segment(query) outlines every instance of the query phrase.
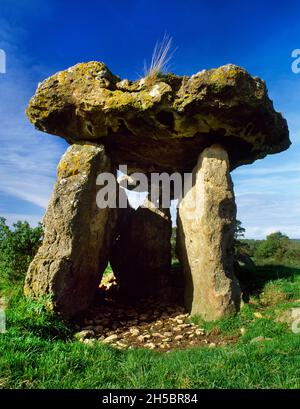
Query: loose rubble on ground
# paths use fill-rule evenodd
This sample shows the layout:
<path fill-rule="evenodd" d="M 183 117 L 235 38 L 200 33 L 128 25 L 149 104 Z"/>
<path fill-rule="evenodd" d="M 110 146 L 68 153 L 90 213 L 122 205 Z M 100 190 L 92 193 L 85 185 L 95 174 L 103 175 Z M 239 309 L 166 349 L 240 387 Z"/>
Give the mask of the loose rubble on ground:
<path fill-rule="evenodd" d="M 165 352 L 175 349 L 181 349 L 199 346 L 207 346 L 211 348 L 228 344 L 236 341 L 238 336 L 225 337 L 215 330 L 208 332 L 191 322 L 189 314 L 185 312 L 184 307 L 176 303 L 160 302 L 152 298 L 131 304 L 126 301 L 121 302 L 116 295 L 116 284 L 113 277 L 102 286 L 98 299 L 87 312 L 76 317 L 75 323 L 76 333 L 74 338 L 86 344 L 93 344 L 97 342 L 111 345 L 119 349 L 145 348 Z"/>

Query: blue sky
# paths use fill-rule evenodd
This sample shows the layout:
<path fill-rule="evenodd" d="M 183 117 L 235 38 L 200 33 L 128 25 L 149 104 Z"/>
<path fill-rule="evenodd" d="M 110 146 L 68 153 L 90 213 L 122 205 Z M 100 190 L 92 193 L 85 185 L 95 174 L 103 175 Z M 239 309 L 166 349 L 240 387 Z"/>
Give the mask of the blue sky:
<path fill-rule="evenodd" d="M 114 73 L 124 78 L 137 79 L 142 73 L 145 58 L 149 61 L 156 41 L 161 39 L 166 31 L 170 34 L 177 49 L 172 61 L 171 71 L 181 75 L 190 75 L 200 70 L 231 63 L 243 66 L 253 75 L 260 76 L 265 80 L 276 109 L 284 114 L 288 121 L 292 146 L 288 151 L 239 168 L 232 173 L 238 208 L 238 216 L 246 229 L 247 237 L 260 238 L 273 231 L 280 230 L 292 237 L 300 238 L 300 119 L 299 113 L 300 91 L 300 74 L 294 74 L 291 69 L 293 49 L 300 48 L 300 3 L 295 1 L 214 1 L 180 0 L 176 1 L 142 0 L 113 1 L 1 0 L 0 11 L 0 46 L 7 54 L 7 74 L 0 74 L 0 215 L 6 217 L 9 223 L 25 219 L 34 224 L 42 218 L 54 183 L 57 163 L 68 145 L 60 138 L 35 131 L 26 118 L 24 112 L 29 99 L 33 95 L 38 82 L 58 71 L 80 62 L 94 60 L 104 61 Z"/>

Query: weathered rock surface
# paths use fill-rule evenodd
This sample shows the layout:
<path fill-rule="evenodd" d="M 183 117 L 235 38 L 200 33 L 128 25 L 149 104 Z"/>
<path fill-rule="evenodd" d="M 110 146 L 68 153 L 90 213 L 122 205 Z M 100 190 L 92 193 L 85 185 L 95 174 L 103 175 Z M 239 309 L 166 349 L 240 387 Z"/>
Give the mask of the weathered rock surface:
<path fill-rule="evenodd" d="M 281 115 L 274 110 L 272 102 L 268 97 L 265 82 L 256 77 L 251 77 L 246 70 L 231 64 L 214 69 L 203 70 L 190 77 L 181 77 L 171 74 L 160 76 L 153 82 L 146 78 L 135 82 L 123 80 L 112 74 L 104 64 L 99 62 L 90 62 L 78 64 L 54 75 L 40 84 L 27 109 L 27 114 L 32 123 L 40 130 L 61 136 L 71 143 L 83 140 L 103 143 L 116 164 L 127 163 L 130 170 L 141 169 L 151 171 L 191 171 L 196 164 L 199 155 L 206 147 L 219 142 L 228 152 L 231 169 L 242 164 L 249 163 L 268 154 L 280 152 L 290 146 L 287 124 Z"/>
<path fill-rule="evenodd" d="M 297 333 L 300 333 L 300 307 L 296 307 L 294 308 L 290 308 L 280 313 L 278 317 L 277 316 L 277 321 L 283 323 L 290 325 L 292 330 Z"/>
<path fill-rule="evenodd" d="M 111 161 L 106 155 L 103 146 L 97 146 L 93 144 L 75 144 L 70 146 L 58 165 L 56 184 L 43 222 L 45 230 L 43 243 L 29 268 L 26 278 L 24 291 L 27 296 L 40 296 L 52 294 L 53 298 L 53 307 L 65 315 L 69 316 L 88 307 L 101 280 L 101 275 L 107 264 L 109 253 L 111 237 L 114 229 L 116 214 L 110 209 L 98 209 L 96 202 L 96 195 L 97 191 L 96 178 L 99 172 L 113 172 Z"/>
<path fill-rule="evenodd" d="M 147 198 L 137 210 L 131 209 L 123 209 L 126 213 L 119 236 L 112 248 L 110 261 L 118 282 L 120 291 L 123 295 L 136 298 L 140 298 L 150 295 L 156 296 L 165 294 L 166 295 L 169 289 L 169 278 L 171 263 L 171 245 L 170 241 L 172 230 L 171 218 L 169 209 L 155 208 L 153 204 Z"/>
<path fill-rule="evenodd" d="M 74 339 L 79 341 L 83 341 L 88 338 L 93 337 L 95 334 L 93 330 L 83 330 L 74 334 Z"/>
<path fill-rule="evenodd" d="M 193 186 L 183 198 L 178 208 L 177 229 L 177 244 L 178 254 L 184 269 L 185 277 L 185 300 L 186 306 L 191 313 L 199 315 L 208 320 L 215 320 L 238 309 L 240 301 L 240 291 L 239 286 L 233 274 L 233 253 L 232 248 L 236 211 L 232 183 L 229 172 L 229 166 L 227 152 L 218 145 L 214 145 L 203 151 L 193 172 Z"/>

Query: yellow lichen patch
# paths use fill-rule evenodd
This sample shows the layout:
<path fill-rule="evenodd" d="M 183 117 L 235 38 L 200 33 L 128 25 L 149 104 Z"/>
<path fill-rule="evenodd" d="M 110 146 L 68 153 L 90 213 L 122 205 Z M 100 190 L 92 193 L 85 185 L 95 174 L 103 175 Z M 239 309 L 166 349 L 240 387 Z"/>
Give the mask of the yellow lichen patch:
<path fill-rule="evenodd" d="M 132 92 L 125 92 L 118 90 L 112 91 L 102 89 L 101 92 L 101 100 L 98 102 L 102 102 L 104 106 L 104 109 L 122 111 L 126 111 L 133 108 L 139 110 L 143 110 L 149 108 L 153 105 L 154 99 L 149 93 L 145 91 L 137 92 L 138 93 Z"/>
<path fill-rule="evenodd" d="M 59 73 L 58 72 L 57 77 L 58 81 L 62 84 L 65 82 L 66 76 L 66 71 L 63 71 Z"/>
<path fill-rule="evenodd" d="M 79 173 L 80 163 L 80 158 L 77 156 L 79 155 L 75 155 L 67 161 L 62 159 L 58 167 L 58 177 L 61 178 L 66 178 L 72 176 L 73 176 Z"/>
<path fill-rule="evenodd" d="M 80 71 L 84 74 L 90 73 L 94 71 L 95 72 L 104 69 L 108 71 L 109 71 L 105 64 L 102 62 L 90 61 L 92 62 L 84 63 L 79 63 L 73 67 L 78 71 Z"/>
<path fill-rule="evenodd" d="M 108 108 L 117 109 L 117 110 L 126 106 L 139 108 L 139 102 L 137 97 L 135 93 L 128 92 L 124 92 L 119 90 L 112 92 L 108 90 L 103 89 L 101 97 L 102 96 L 105 103 L 105 108 Z"/>
<path fill-rule="evenodd" d="M 74 152 L 72 156 L 67 156 L 67 159 L 62 158 L 58 166 L 57 175 L 59 179 L 65 178 L 76 175 L 80 173 L 88 172 L 90 168 L 90 162 L 93 157 L 91 150 L 90 152 L 92 146 L 88 144 L 83 144 L 85 145 L 81 145 L 80 144 L 81 148 L 78 152 Z M 83 146 L 84 150 L 81 150 Z"/>
<path fill-rule="evenodd" d="M 215 69 L 211 75 L 211 82 L 215 82 L 219 85 L 224 85 L 235 82 L 237 78 L 243 71 L 238 67 L 231 65 L 226 65 L 228 66 L 223 66 L 216 69 Z"/>

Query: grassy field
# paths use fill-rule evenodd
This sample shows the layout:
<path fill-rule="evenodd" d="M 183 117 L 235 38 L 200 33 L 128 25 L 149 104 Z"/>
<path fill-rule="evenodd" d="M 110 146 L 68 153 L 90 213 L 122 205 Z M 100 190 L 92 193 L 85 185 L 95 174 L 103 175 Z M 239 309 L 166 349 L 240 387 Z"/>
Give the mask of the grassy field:
<path fill-rule="evenodd" d="M 291 307 L 300 307 L 300 269 L 275 265 L 257 267 L 254 292 L 236 316 L 205 325 L 197 316 L 192 319 L 208 331 L 218 331 L 224 334 L 235 334 L 240 335 L 237 343 L 221 347 L 211 348 L 205 347 L 174 351 L 167 353 L 157 352 L 140 349 L 120 351 L 99 343 L 88 345 L 73 341 L 71 329 L 47 311 L 42 301 L 25 301 L 21 292 L 21 285 L 10 292 L 10 299 L 7 311 L 7 332 L 0 335 L 0 388 L 300 388 L 300 334 L 294 334 L 287 325 L 276 322 L 276 318 L 280 312 Z M 253 339 L 261 336 L 271 339 L 260 342 L 250 343 Z"/>

